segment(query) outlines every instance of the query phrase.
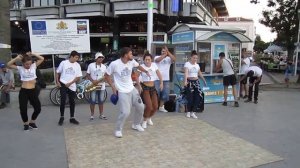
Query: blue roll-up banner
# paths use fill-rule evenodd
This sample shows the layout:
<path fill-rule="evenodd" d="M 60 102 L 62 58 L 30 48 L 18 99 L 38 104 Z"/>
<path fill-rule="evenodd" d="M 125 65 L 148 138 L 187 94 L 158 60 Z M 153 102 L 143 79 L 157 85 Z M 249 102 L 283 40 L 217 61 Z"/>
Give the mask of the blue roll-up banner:
<path fill-rule="evenodd" d="M 207 86 L 203 86 L 203 81 L 200 79 L 199 78 L 200 82 L 201 88 L 205 95 L 204 103 L 219 103 L 224 101 L 224 97 L 223 95 L 224 91 L 223 80 L 223 76 L 221 73 L 220 75 L 206 76 L 205 77 L 207 84 Z M 176 74 L 176 78 L 178 78 L 173 82 L 183 87 L 184 75 L 185 74 L 177 72 Z M 230 85 L 228 89 L 228 94 L 227 101 L 234 101 L 234 97 L 232 93 L 232 88 Z M 174 88 L 174 92 L 175 94 L 179 94 L 179 88 L 175 87 Z M 239 90 L 239 84 L 237 84 L 236 87 L 237 90 Z"/>

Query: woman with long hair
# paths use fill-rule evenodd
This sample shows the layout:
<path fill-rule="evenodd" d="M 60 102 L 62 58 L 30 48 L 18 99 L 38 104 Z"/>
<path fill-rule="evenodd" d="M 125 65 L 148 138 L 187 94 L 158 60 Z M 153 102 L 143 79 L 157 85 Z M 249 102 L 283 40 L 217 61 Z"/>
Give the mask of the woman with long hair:
<path fill-rule="evenodd" d="M 144 115 L 143 114 L 144 119 L 142 123 L 142 126 L 144 129 L 147 128 L 147 124 L 149 125 L 153 125 L 151 118 L 154 115 L 158 108 L 158 97 L 154 81 L 158 78 L 160 82 L 160 90 L 164 89 L 163 88 L 163 83 L 161 74 L 156 64 L 152 62 L 152 55 L 148 53 L 146 53 L 143 58 L 144 62 L 141 66 L 146 70 L 149 72 L 150 76 L 143 72 L 141 72 L 141 82 L 142 92 L 141 96 L 145 104 Z"/>
<path fill-rule="evenodd" d="M 187 96 L 187 112 L 186 117 L 190 118 L 191 117 L 196 119 L 198 118 L 195 113 L 196 112 L 201 112 L 199 108 L 200 104 L 204 101 L 200 101 L 204 99 L 204 95 L 201 90 L 200 85 L 199 77 L 203 80 L 205 87 L 206 85 L 206 81 L 202 74 L 201 69 L 200 71 L 200 66 L 197 64 L 198 56 L 196 51 L 192 51 L 191 56 L 189 61 L 184 64 L 184 84 Z"/>
<path fill-rule="evenodd" d="M 44 58 L 38 54 L 27 52 L 27 53 L 22 55 L 18 55 L 18 56 L 7 63 L 8 67 L 19 70 L 18 71 L 22 82 L 21 88 L 19 94 L 19 105 L 21 117 L 23 121 L 24 125 L 24 131 L 27 131 L 31 129 L 36 129 L 38 128 L 35 123 L 36 120 L 38 116 L 41 111 L 41 104 L 35 87 L 36 85 L 36 77 L 37 79 L 36 72 L 37 66 L 39 66 L 44 60 Z M 28 121 L 27 109 L 28 101 L 30 102 L 34 109 L 34 111 L 31 117 L 31 121 Z M 18 61 L 22 61 L 22 66 L 18 66 L 14 64 Z M 37 59 L 37 61 L 33 63 L 32 56 L 35 56 Z"/>

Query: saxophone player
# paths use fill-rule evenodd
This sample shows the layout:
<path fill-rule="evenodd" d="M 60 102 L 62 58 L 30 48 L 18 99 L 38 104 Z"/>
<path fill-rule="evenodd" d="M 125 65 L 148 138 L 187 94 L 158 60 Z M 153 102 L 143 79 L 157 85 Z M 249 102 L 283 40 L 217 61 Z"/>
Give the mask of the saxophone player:
<path fill-rule="evenodd" d="M 90 96 L 90 113 L 91 111 L 90 121 L 94 121 L 94 117 L 95 105 L 98 104 L 99 111 L 100 115 L 99 114 L 99 119 L 107 120 L 107 117 L 104 116 L 103 111 L 103 106 L 105 87 L 105 82 L 103 81 L 105 72 L 107 67 L 103 64 L 102 63 L 105 57 L 101 52 L 97 52 L 95 55 L 95 62 L 89 64 L 88 66 L 87 73 L 87 77 L 92 83 L 96 88 L 95 90 L 91 91 Z"/>

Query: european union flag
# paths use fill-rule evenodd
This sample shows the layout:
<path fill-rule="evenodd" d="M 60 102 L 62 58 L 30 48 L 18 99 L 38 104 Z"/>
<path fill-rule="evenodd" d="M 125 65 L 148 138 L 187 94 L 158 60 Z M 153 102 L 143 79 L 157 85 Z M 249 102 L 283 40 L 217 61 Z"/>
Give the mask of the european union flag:
<path fill-rule="evenodd" d="M 46 21 L 33 21 L 31 22 L 32 26 L 32 34 L 35 35 L 43 35 L 47 34 L 46 27 Z"/>

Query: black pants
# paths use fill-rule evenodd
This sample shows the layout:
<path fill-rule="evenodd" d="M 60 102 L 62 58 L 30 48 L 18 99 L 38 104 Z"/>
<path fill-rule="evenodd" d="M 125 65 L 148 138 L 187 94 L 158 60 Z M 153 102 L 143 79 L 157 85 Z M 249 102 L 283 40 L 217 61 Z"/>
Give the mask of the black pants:
<path fill-rule="evenodd" d="M 75 109 L 75 102 L 76 92 L 71 90 L 64 85 L 66 84 L 60 83 L 61 84 L 60 91 L 61 97 L 60 112 L 61 116 L 64 116 L 65 106 L 66 99 L 66 95 L 68 95 L 69 99 L 70 109 L 70 116 L 71 118 L 74 117 Z"/>
<path fill-rule="evenodd" d="M 199 80 L 188 80 L 188 84 L 185 89 L 186 90 L 187 108 L 188 112 L 202 112 L 203 110 L 203 101 L 204 95 L 200 88 L 200 84 Z"/>
<path fill-rule="evenodd" d="M 32 115 L 31 120 L 36 120 L 38 116 L 41 111 L 41 104 L 38 97 L 36 90 L 37 89 L 27 89 L 21 88 L 20 92 L 19 93 L 19 104 L 21 117 L 24 123 L 27 122 L 28 122 L 27 108 L 28 102 L 28 100 L 33 107 L 34 109 L 34 111 Z"/>
<path fill-rule="evenodd" d="M 253 91 L 253 85 L 254 81 L 259 77 L 250 77 L 249 82 L 250 85 L 249 86 L 248 99 L 251 100 L 252 100 Z M 259 81 L 254 84 L 254 100 L 258 100 L 259 85 L 261 81 L 261 78 Z M 251 84 L 252 86 L 250 86 Z"/>

